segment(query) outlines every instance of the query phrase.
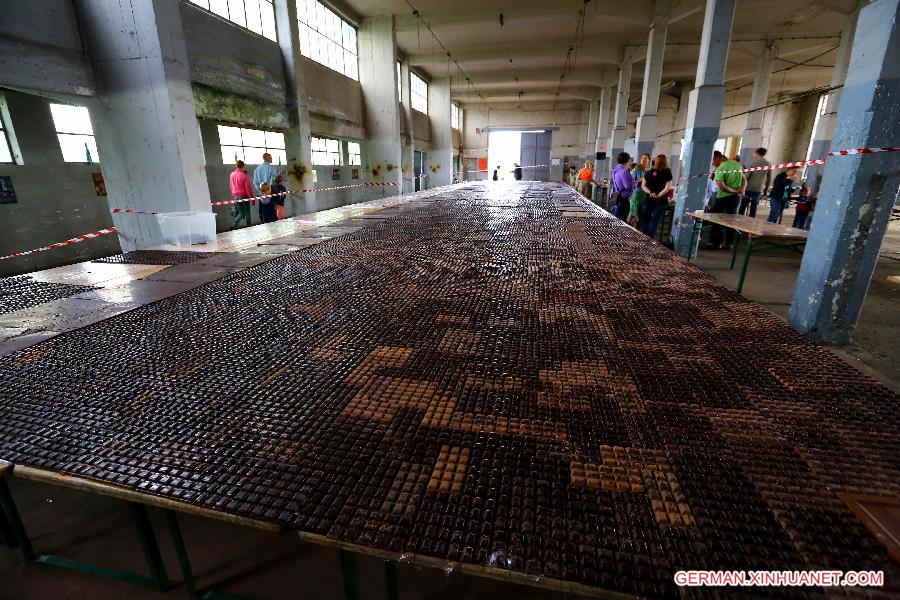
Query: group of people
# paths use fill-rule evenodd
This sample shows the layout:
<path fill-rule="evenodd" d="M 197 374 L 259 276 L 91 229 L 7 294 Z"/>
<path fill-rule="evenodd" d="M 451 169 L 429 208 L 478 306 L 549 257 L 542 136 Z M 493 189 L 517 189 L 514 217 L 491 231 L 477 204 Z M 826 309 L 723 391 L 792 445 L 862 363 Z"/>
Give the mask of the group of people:
<path fill-rule="evenodd" d="M 658 228 L 670 199 L 674 193 L 672 173 L 668 165 L 668 157 L 664 154 L 658 154 L 654 160 L 649 153 L 643 153 L 637 163 L 632 162 L 631 156 L 626 152 L 621 152 L 617 157 L 611 174 L 609 186 L 609 201 L 612 214 L 651 237 L 655 237 Z"/>
<path fill-rule="evenodd" d="M 707 189 L 707 211 L 715 213 L 740 214 L 755 217 L 760 199 L 767 195 L 770 205 L 770 210 L 767 221 L 771 223 L 780 223 L 783 212 L 791 202 L 791 195 L 796 188 L 794 181 L 800 171 L 799 167 L 790 167 L 772 178 L 770 164 L 765 158 L 767 148 L 756 148 L 750 168 L 761 168 L 765 170 L 742 172 L 744 168 L 736 158 L 728 159 L 721 151 L 715 151 L 712 163 L 714 170 L 711 174 Z M 810 215 L 816 203 L 816 198 L 805 185 L 800 188 L 796 203 L 793 227 L 805 229 Z M 709 249 L 723 248 L 723 228 L 713 227 L 710 232 Z M 728 229 L 725 233 L 724 248 L 730 248 L 733 242 L 734 230 Z"/>
<path fill-rule="evenodd" d="M 237 160 L 234 169 L 229 177 L 230 189 L 233 200 L 245 200 L 262 196 L 270 197 L 259 197 L 259 218 L 262 223 L 268 223 L 276 221 L 285 217 L 284 207 L 287 190 L 284 184 L 284 178 L 272 164 L 272 157 L 269 153 L 265 153 L 261 164 L 254 169 L 252 179 L 247 173 L 244 161 Z M 236 202 L 232 205 L 233 228 L 237 228 L 241 221 L 246 220 L 246 226 L 251 225 L 251 204 L 255 204 L 256 200 Z"/>

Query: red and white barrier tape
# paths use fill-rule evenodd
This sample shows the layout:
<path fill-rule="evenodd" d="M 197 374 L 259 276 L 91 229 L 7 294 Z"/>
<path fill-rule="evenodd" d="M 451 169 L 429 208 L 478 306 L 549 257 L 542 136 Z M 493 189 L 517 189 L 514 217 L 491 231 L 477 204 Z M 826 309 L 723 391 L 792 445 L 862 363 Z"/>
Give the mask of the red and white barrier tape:
<path fill-rule="evenodd" d="M 860 148 L 847 150 L 831 151 L 827 153 L 826 158 L 815 159 L 783 163 L 765 166 L 761 166 L 720 171 L 724 173 L 766 171 L 771 170 L 805 166 L 825 164 L 830 157 L 837 156 L 845 156 L 850 155 L 900 151 L 900 147 L 877 147 L 873 148 Z M 681 178 L 684 181 L 700 177 L 708 176 L 716 172 L 715 170 L 710 170 L 687 177 Z"/>
<path fill-rule="evenodd" d="M 42 247 L 26 251 L 18 252 L 4 256 L 0 256 L 0 260 L 2 260 L 29 255 L 71 245 L 117 232 L 117 227 L 111 227 L 102 229 L 98 231 L 71 238 L 62 242 L 59 242 Z"/>
<path fill-rule="evenodd" d="M 547 164 L 541 165 L 534 165 L 522 166 L 518 168 L 525 169 L 534 168 L 549 167 L 553 165 Z M 464 173 L 486 173 L 491 172 L 494 170 L 488 169 L 484 170 L 465 170 Z M 514 169 L 509 171 L 503 171 L 506 172 L 514 172 Z"/>

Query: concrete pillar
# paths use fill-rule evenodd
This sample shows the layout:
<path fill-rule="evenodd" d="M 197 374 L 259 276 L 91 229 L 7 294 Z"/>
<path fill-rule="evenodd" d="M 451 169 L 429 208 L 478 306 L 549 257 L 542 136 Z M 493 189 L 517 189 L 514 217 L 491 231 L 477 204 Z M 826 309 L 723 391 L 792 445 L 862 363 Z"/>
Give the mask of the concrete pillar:
<path fill-rule="evenodd" d="M 610 156 L 609 141 L 610 134 L 609 117 L 612 101 L 612 95 L 613 85 L 611 80 L 606 79 L 601 91 L 598 107 L 598 125 L 595 143 L 595 152 L 603 152 L 607 153 L 607 158 L 595 167 L 596 172 L 605 176 L 609 175 L 609 166 L 614 158 Z"/>
<path fill-rule="evenodd" d="M 673 174 L 673 178 L 677 181 L 681 174 L 681 160 L 682 142 L 687 115 L 687 109 L 689 104 L 690 90 L 688 86 L 683 86 L 680 93 L 679 102 L 672 123 L 669 146 L 669 160 L 670 168 Z"/>
<path fill-rule="evenodd" d="M 629 62 L 623 62 L 619 68 L 616 95 L 613 128 L 611 132 L 609 144 L 611 158 L 613 162 L 616 156 L 624 150 L 625 141 L 627 138 L 627 127 L 626 123 L 632 71 L 632 64 Z"/>
<path fill-rule="evenodd" d="M 414 126 L 413 110 L 411 104 L 411 92 L 410 65 L 408 59 L 404 59 L 401 64 L 401 99 L 405 125 L 405 133 L 406 143 L 402 149 L 402 193 L 409 193 L 415 191 L 414 151 L 415 147 Z"/>
<path fill-rule="evenodd" d="M 811 151 L 811 158 L 821 158 L 829 151 L 835 130 L 835 122 L 841 101 L 843 89 L 837 89 L 828 93 L 824 108 L 815 125 L 812 136 Z M 839 44 L 835 58 L 835 62 L 830 85 L 832 87 L 843 85 L 847 75 L 851 52 L 853 48 L 859 10 L 848 15 L 844 21 Z M 806 179 L 812 191 L 818 191 L 823 176 L 824 166 L 820 165 L 812 165 L 807 168 Z"/>
<path fill-rule="evenodd" d="M 76 0 L 76 11 L 97 81 L 98 97 L 89 106 L 102 163 L 110 207 L 159 212 L 192 211 L 211 212 L 200 133 L 195 111 L 179 5 L 161 0 Z M 120 229 L 122 249 L 126 251 L 163 245 L 164 238 L 155 218 L 130 215 L 114 215 L 114 223 Z"/>
<path fill-rule="evenodd" d="M 832 157 L 826 164 L 813 224 L 802 262 L 788 318 L 792 328 L 818 341 L 834 344 L 846 344 L 858 318 L 874 269 L 893 206 L 897 202 L 900 174 L 897 170 L 897 157 L 893 152 Z M 900 91 L 900 35 L 898 31 L 899 0 L 876 0 L 860 10 L 858 29 L 866 33 L 854 40 L 850 62 L 837 115 L 837 126 L 831 149 L 895 146 L 900 130 L 897 114 Z"/>
<path fill-rule="evenodd" d="M 636 143 L 637 154 L 648 153 L 652 155 L 656 142 L 660 88 L 665 49 L 668 21 L 666 16 L 669 10 L 669 0 L 656 0 L 654 4 L 654 18 L 648 37 L 648 44 L 644 75 L 640 114 L 637 123 L 635 139 Z"/>
<path fill-rule="evenodd" d="M 718 136 L 725 95 L 724 77 L 736 0 L 707 0 L 701 42 L 695 89 L 690 92 L 687 115 L 682 166 L 682 178 L 710 170 L 712 153 Z M 679 182 L 672 231 L 675 250 L 683 256 L 689 256 L 691 234 L 693 221 L 687 213 L 703 208 L 705 202 L 707 181 L 706 177 L 697 177 Z"/>
<path fill-rule="evenodd" d="M 777 55 L 777 45 L 773 42 L 764 42 L 757 63 L 757 70 L 752 89 L 749 110 L 755 111 L 747 115 L 746 127 L 742 135 L 742 141 L 740 154 L 741 164 L 748 165 L 752 159 L 753 153 L 762 145 L 764 108 L 767 102 L 772 74 L 772 69 Z"/>
<path fill-rule="evenodd" d="M 311 133 L 309 112 L 304 91 L 306 87 L 300 50 L 299 33 L 296 4 L 295 0 L 274 0 L 277 36 L 285 71 L 286 101 L 290 127 L 285 133 L 286 154 L 288 162 L 288 188 L 294 190 L 315 188 L 311 154 Z M 289 215 L 300 214 L 317 210 L 315 191 L 289 195 L 285 207 Z"/>
<path fill-rule="evenodd" d="M 596 88 L 592 93 L 589 108 L 588 122 L 585 147 L 585 159 L 593 161 L 595 158 L 595 150 L 598 126 L 599 112 L 599 103 L 601 91 Z"/>
<path fill-rule="evenodd" d="M 428 156 L 428 188 L 445 185 L 449 185 L 452 181 L 453 169 L 453 154 L 451 116 L 451 82 L 449 77 L 443 77 L 430 80 L 428 87 L 428 108 L 431 125 L 431 150 Z"/>
<path fill-rule="evenodd" d="M 359 79 L 363 92 L 366 122 L 369 139 L 366 145 L 367 155 L 365 162 L 369 169 L 368 178 L 372 181 L 398 184 L 395 189 L 384 189 L 385 196 L 399 193 L 402 184 L 399 93 L 397 89 L 396 72 L 397 57 L 393 17 L 389 15 L 364 18 L 358 31 L 359 65 Z"/>

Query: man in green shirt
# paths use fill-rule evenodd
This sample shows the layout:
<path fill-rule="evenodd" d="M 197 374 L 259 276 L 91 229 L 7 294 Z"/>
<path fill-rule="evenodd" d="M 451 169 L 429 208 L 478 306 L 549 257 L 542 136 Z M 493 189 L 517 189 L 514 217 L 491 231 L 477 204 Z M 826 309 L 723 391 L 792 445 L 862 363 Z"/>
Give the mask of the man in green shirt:
<path fill-rule="evenodd" d="M 744 195 L 747 182 L 746 176 L 741 171 L 743 167 L 737 161 L 729 160 L 720 152 L 715 151 L 712 164 L 715 168 L 714 180 L 718 189 L 710 212 L 716 213 L 737 214 L 740 198 Z M 722 246 L 723 233 L 725 238 L 724 249 L 730 249 L 734 239 L 734 230 L 713 226 L 710 231 L 710 241 L 709 248 L 716 249 Z"/>

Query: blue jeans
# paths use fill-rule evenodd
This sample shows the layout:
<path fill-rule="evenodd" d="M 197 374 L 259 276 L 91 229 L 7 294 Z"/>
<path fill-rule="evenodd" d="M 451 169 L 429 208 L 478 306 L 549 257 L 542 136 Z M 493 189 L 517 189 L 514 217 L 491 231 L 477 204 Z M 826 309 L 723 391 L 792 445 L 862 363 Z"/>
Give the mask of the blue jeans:
<path fill-rule="evenodd" d="M 736 194 L 729 195 L 715 198 L 712 209 L 708 212 L 714 213 L 736 214 L 739 202 L 739 196 Z M 712 247 L 717 248 L 722 245 L 723 235 L 725 240 L 725 246 L 729 247 L 733 244 L 735 232 L 732 228 L 724 228 L 714 224 L 710 229 L 709 241 Z"/>
<path fill-rule="evenodd" d="M 656 205 L 654 199 L 647 198 L 642 208 L 641 219 L 641 226 L 644 234 L 651 238 L 655 237 L 659 224 L 665 212 L 666 204 Z"/>
<path fill-rule="evenodd" d="M 798 212 L 795 216 L 792 226 L 795 228 L 804 229 L 810 212 Z"/>
<path fill-rule="evenodd" d="M 755 217 L 762 192 L 755 191 L 751 191 L 746 193 L 746 196 L 742 197 L 740 202 L 739 213 L 740 215 L 744 215 L 749 206 L 749 217 Z"/>
<path fill-rule="evenodd" d="M 771 223 L 778 223 L 781 217 L 782 212 L 785 204 L 783 200 L 771 197 L 769 198 L 771 207 L 769 215 L 767 221 Z"/>

